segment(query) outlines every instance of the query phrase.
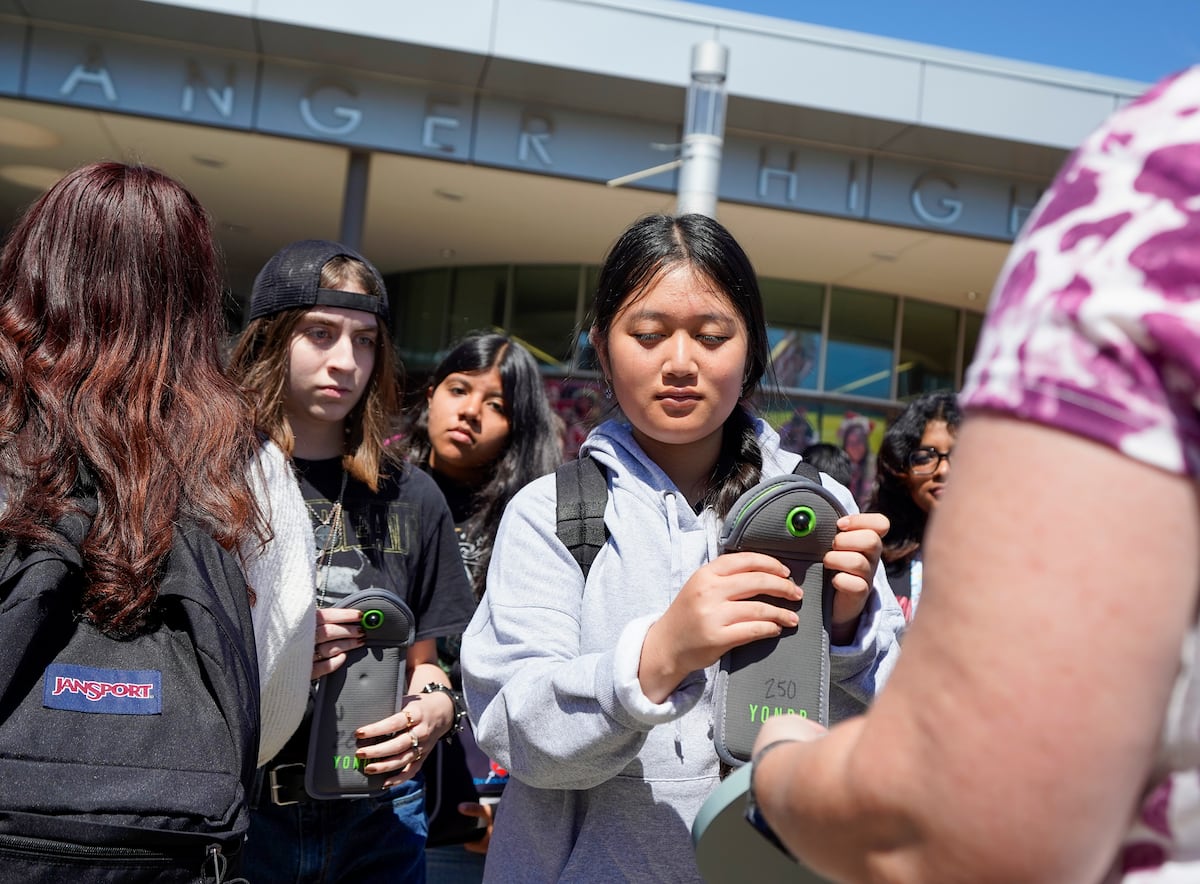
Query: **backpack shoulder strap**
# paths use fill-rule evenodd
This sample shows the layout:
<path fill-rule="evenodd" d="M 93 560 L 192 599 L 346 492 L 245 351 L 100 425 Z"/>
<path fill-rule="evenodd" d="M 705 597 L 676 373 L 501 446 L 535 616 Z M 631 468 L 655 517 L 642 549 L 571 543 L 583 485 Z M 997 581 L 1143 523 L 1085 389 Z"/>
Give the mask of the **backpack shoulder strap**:
<path fill-rule="evenodd" d="M 247 585 L 240 564 L 234 554 L 224 550 L 204 527 L 191 519 L 181 519 L 175 523 L 173 542 L 158 589 L 160 603 L 172 602 L 182 618 L 187 636 L 196 648 L 196 657 L 217 706 L 225 716 L 235 745 L 241 754 L 241 779 L 247 795 L 253 790 L 256 756 L 261 734 L 260 686 L 256 644 Z"/>
<path fill-rule="evenodd" d="M 607 500 L 607 482 L 605 469 L 591 457 L 584 456 L 566 462 L 556 469 L 556 533 L 578 563 L 586 580 L 593 561 L 608 537 L 603 518 Z M 792 472 L 820 485 L 819 471 L 810 463 L 799 461 Z"/>
<path fill-rule="evenodd" d="M 802 460 L 797 463 L 792 472 L 817 484 L 821 484 L 820 475 L 816 467 L 809 463 Z"/>
<path fill-rule="evenodd" d="M 604 524 L 604 514 L 608 494 L 606 470 L 590 456 L 583 456 L 562 464 L 556 471 L 557 504 L 556 509 L 556 533 L 578 563 L 586 580 L 594 559 L 607 540 L 608 534 Z"/>

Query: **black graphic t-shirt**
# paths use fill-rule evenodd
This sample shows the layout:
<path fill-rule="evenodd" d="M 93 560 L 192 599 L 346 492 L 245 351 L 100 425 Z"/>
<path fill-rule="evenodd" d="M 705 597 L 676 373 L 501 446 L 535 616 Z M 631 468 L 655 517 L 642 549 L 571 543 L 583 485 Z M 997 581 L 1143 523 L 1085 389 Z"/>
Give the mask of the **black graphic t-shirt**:
<path fill-rule="evenodd" d="M 429 818 L 428 845 L 436 846 L 474 841 L 481 836 L 474 819 L 460 814 L 457 809 L 459 803 L 498 799 L 508 780 L 508 773 L 477 746 L 469 720 L 466 727 L 452 743 L 438 742 L 430 762 L 423 767 L 426 783 L 426 807 Z M 444 496 L 454 521 L 461 556 L 472 584 L 482 577 L 483 561 L 488 541 L 482 532 L 472 530 L 470 519 L 477 503 L 474 487 L 457 482 L 425 464 L 421 468 L 431 477 Z M 461 634 L 438 638 L 437 644 L 439 663 L 448 674 L 455 688 L 461 690 Z"/>
<path fill-rule="evenodd" d="M 471 533 L 469 523 L 475 503 L 474 489 L 459 483 L 425 465 L 421 468 L 430 476 L 444 496 L 453 518 L 460 554 L 470 581 L 474 587 L 482 569 L 486 540 L 479 532 Z M 452 635 L 438 639 L 439 664 L 447 671 L 455 688 L 461 690 L 460 656 L 461 652 L 461 635 Z"/>
<path fill-rule="evenodd" d="M 382 479 L 378 493 L 353 478 L 348 478 L 342 500 L 342 513 L 337 526 L 327 523 L 342 486 L 343 472 L 340 458 L 309 460 L 295 458 L 294 462 L 301 489 L 313 519 L 318 557 L 317 596 L 323 607 L 334 607 L 345 597 L 361 589 L 380 588 L 393 592 L 409 605 L 416 620 L 416 640 L 462 633 L 473 612 L 475 602 L 458 547 L 452 517 L 439 489 L 427 475 L 416 469 L 393 470 Z"/>
<path fill-rule="evenodd" d="M 393 470 L 381 480 L 378 492 L 349 477 L 342 497 L 343 513 L 335 528 L 329 521 L 341 489 L 343 473 L 340 458 L 313 460 L 293 458 L 294 468 L 313 523 L 319 564 L 316 593 L 322 607 L 333 607 L 358 589 L 383 588 L 397 595 L 411 608 L 416 622 L 415 640 L 460 635 L 475 609 L 475 600 L 457 545 L 452 517 L 442 495 L 430 477 L 415 469 Z M 311 704 L 302 724 L 272 763 L 303 762 L 306 758 L 312 708 Z M 332 537 L 328 555 L 321 555 Z"/>
<path fill-rule="evenodd" d="M 460 553 L 469 576 L 473 583 L 479 579 L 487 541 L 480 531 L 471 532 L 469 522 L 476 504 L 475 490 L 469 486 L 459 483 L 425 465 L 421 468 L 432 478 L 443 495 L 450 510 L 457 536 Z"/>

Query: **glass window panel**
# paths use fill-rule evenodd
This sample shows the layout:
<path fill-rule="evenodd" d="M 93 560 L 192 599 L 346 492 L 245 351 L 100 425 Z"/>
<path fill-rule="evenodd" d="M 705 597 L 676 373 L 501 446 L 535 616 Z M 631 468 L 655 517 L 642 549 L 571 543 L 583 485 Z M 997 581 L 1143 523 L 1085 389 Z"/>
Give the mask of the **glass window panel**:
<path fill-rule="evenodd" d="M 463 268 L 455 271 L 453 292 L 450 300 L 449 317 L 449 339 L 447 346 L 469 332 L 476 331 L 488 331 L 503 325 L 508 268 L 504 266 Z"/>
<path fill-rule="evenodd" d="M 608 414 L 611 403 L 604 398 L 602 382 L 595 379 L 572 377 L 553 377 L 544 379 L 547 393 L 552 408 L 562 422 L 563 456 L 567 458 L 575 457 L 588 432 Z"/>
<path fill-rule="evenodd" d="M 959 310 L 954 308 L 908 299 L 904 303 L 897 388 L 898 398 L 907 399 L 929 391 L 954 388 Z"/>
<path fill-rule="evenodd" d="M 393 334 L 400 356 L 407 368 L 431 366 L 437 362 L 439 352 L 445 345 L 446 312 L 451 291 L 451 274 L 448 268 L 388 276 L 385 281 L 388 288 Z"/>
<path fill-rule="evenodd" d="M 837 466 L 841 476 L 831 469 L 824 469 L 848 487 L 862 509 L 869 503 L 876 472 L 876 456 L 890 416 L 881 410 L 868 409 L 830 401 L 819 402 L 798 397 L 772 397 L 770 403 L 759 411 L 780 434 L 781 448 L 801 454 L 807 446 L 823 442 L 846 453 L 847 461 Z"/>
<path fill-rule="evenodd" d="M 964 376 L 972 361 L 978 344 L 984 318 L 983 314 L 968 312 L 964 315 L 965 326 L 963 366 Z"/>
<path fill-rule="evenodd" d="M 767 325 L 768 341 L 771 348 L 772 363 L 779 386 L 786 388 L 816 389 L 818 373 L 817 368 L 820 353 L 822 311 L 824 292 L 822 285 L 762 278 L 760 282 Z"/>
<path fill-rule="evenodd" d="M 779 394 L 769 394 L 764 402 L 756 403 L 756 412 L 774 428 L 779 432 L 781 448 L 800 454 L 806 446 L 820 441 L 821 416 L 823 409 L 831 407 L 827 404 Z"/>
<path fill-rule="evenodd" d="M 578 265 L 516 268 L 510 332 L 525 342 L 541 362 L 565 365 L 569 362 L 574 344 L 574 330 L 580 269 Z"/>
<path fill-rule="evenodd" d="M 825 389 L 830 392 L 882 398 L 890 398 L 894 331 L 897 302 L 896 297 L 870 292 L 836 288 L 832 292 L 831 312 L 825 381 Z"/>

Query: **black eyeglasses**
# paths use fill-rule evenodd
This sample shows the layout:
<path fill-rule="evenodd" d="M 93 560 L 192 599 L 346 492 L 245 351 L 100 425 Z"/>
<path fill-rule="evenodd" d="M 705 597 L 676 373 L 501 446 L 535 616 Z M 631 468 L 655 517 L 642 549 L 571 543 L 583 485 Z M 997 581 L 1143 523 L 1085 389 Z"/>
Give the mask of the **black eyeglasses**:
<path fill-rule="evenodd" d="M 952 451 L 941 452 L 930 446 L 915 449 L 909 454 L 907 463 L 909 472 L 914 475 L 927 475 L 935 473 L 940 466 L 942 460 L 951 461 Z"/>

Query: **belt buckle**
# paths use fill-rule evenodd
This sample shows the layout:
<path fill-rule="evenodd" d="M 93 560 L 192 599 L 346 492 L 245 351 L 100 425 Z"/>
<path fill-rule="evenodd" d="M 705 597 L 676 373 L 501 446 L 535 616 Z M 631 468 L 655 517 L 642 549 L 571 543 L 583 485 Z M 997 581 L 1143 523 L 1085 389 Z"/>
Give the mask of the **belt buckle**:
<path fill-rule="evenodd" d="M 300 804 L 300 800 L 284 800 L 279 797 L 280 789 L 285 787 L 278 780 L 278 772 L 294 768 L 304 769 L 305 763 L 289 763 L 276 766 L 268 771 L 268 777 L 270 797 L 271 802 L 278 806 L 286 806 Z"/>

